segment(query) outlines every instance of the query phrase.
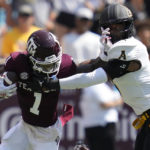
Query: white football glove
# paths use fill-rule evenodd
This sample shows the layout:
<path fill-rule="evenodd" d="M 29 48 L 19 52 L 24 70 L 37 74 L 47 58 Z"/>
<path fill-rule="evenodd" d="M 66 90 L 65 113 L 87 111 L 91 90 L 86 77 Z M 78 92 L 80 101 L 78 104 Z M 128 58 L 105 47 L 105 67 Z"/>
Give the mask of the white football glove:
<path fill-rule="evenodd" d="M 5 86 L 3 82 L 3 77 L 0 77 L 0 97 L 1 99 L 5 99 L 15 94 L 17 89 L 16 84 L 13 84 L 9 86 Z"/>
<path fill-rule="evenodd" d="M 110 35 L 110 28 L 103 29 L 101 26 L 101 28 L 102 34 L 100 40 L 100 41 L 104 46 L 105 51 L 107 51 L 110 47 L 111 49 L 112 43 L 110 40 L 112 38 L 108 35 Z"/>
<path fill-rule="evenodd" d="M 101 36 L 100 41 L 103 46 L 103 48 L 101 48 L 100 54 L 100 58 L 105 61 L 109 61 L 107 59 L 107 55 L 108 51 L 111 47 L 113 45 L 110 40 L 112 38 L 109 36 L 110 32 L 110 28 L 103 29 L 101 26 L 102 35 L 101 33 Z"/>

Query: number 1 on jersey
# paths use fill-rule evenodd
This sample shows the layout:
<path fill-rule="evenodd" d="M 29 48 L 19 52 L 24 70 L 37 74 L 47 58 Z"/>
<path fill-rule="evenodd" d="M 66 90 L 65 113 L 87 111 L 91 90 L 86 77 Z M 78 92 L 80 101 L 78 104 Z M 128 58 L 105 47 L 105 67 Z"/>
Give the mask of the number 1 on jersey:
<path fill-rule="evenodd" d="M 38 109 L 40 105 L 41 101 L 42 95 L 41 93 L 34 93 L 35 100 L 32 108 L 30 108 L 30 112 L 36 115 L 39 115 L 39 110 Z"/>

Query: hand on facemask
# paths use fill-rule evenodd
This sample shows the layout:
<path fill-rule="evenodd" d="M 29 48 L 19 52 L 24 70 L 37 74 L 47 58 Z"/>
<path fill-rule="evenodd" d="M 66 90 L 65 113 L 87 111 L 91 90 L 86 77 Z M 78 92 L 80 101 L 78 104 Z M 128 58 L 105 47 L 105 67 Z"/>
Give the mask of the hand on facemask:
<path fill-rule="evenodd" d="M 107 55 L 108 51 L 112 46 L 112 44 L 110 40 L 112 38 L 108 35 L 110 35 L 110 29 L 108 28 L 104 29 L 101 27 L 102 34 L 101 35 L 100 41 L 103 46 L 103 48 L 101 48 L 100 54 L 100 58 L 105 61 L 107 61 Z"/>

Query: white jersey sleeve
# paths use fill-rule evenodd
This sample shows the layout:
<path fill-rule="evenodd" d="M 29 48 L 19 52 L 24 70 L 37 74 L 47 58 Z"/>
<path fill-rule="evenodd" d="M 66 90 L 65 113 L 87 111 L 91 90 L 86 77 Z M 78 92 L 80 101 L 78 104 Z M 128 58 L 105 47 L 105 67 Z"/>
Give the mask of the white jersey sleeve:
<path fill-rule="evenodd" d="M 76 89 L 88 87 L 93 85 L 103 83 L 107 81 L 108 79 L 107 80 L 107 75 L 105 71 L 101 68 L 96 69 L 95 71 L 88 73 L 84 73 L 75 75 L 67 78 L 61 79 L 59 80 L 60 84 L 60 88 L 63 89 Z"/>

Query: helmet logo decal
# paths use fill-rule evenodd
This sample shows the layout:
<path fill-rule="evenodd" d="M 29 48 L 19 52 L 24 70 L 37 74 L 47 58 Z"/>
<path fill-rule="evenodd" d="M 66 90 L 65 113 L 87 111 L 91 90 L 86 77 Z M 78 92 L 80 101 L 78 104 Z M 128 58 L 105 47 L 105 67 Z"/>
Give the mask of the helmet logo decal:
<path fill-rule="evenodd" d="M 132 13 L 127 7 L 123 6 L 126 10 L 128 17 L 132 17 L 133 16 Z"/>
<path fill-rule="evenodd" d="M 36 51 L 35 51 L 37 47 L 37 46 L 34 42 L 33 38 L 30 38 L 27 44 L 28 46 L 27 45 L 28 49 L 28 52 L 33 56 L 34 55 Z"/>
<path fill-rule="evenodd" d="M 129 17 L 132 17 L 132 13 L 127 7 L 127 13 Z"/>

